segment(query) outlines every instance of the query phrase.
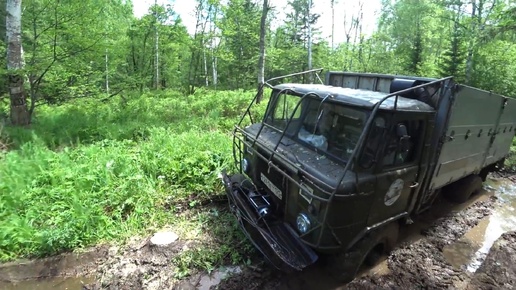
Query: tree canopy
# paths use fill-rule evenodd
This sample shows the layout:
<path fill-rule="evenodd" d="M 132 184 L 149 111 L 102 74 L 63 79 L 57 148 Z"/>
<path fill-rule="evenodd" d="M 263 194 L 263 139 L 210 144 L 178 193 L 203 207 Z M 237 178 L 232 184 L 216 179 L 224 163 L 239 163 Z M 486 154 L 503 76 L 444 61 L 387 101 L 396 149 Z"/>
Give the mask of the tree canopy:
<path fill-rule="evenodd" d="M 102 1 L 98 0 L 86 1 L 23 0 L 22 27 L 25 84 L 31 113 L 38 104 L 58 104 L 74 98 L 115 94 L 123 90 L 172 89 L 190 93 L 201 87 L 216 89 L 256 89 L 259 70 L 261 20 L 263 13 L 263 0 L 196 0 L 195 19 L 195 32 L 190 34 L 173 6 L 152 6 L 142 18 L 134 17 L 131 1 L 119 0 Z M 322 38 L 322 29 L 318 22 L 321 16 L 312 9 L 314 0 L 289 0 L 286 9 L 268 4 L 264 36 L 265 78 L 305 70 L 311 65 L 331 70 L 389 73 L 435 77 L 452 75 L 461 82 L 511 96 L 516 95 L 516 7 L 513 2 L 504 0 L 383 0 L 377 26 L 372 33 L 364 34 L 362 27 L 367 1 L 359 0 L 358 11 L 335 11 L 334 4 L 340 1 L 331 1 L 332 19 L 331 39 Z M 344 42 L 334 43 L 334 34 L 345 32 Z M 3 78 L 2 85 L 7 89 L 7 79 Z M 0 27 L 5 36 L 5 25 Z"/>

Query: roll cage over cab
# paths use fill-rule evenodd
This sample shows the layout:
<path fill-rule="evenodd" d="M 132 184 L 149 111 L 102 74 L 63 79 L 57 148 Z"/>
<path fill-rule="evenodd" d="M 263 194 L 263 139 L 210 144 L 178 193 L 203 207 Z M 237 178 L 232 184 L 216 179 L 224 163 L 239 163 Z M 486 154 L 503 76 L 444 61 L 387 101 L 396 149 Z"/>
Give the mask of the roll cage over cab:
<path fill-rule="evenodd" d="M 387 75 L 328 72 L 325 84 L 285 83 L 269 87 L 273 90 L 263 118 L 255 123 L 250 111 L 253 101 L 234 130 L 234 157 L 240 172 L 232 175 L 223 174 L 223 180 L 232 210 L 247 236 L 271 264 L 282 270 L 300 270 L 315 262 L 320 254 L 331 254 L 330 270 L 343 280 L 350 281 L 363 263 L 371 263 L 373 256 L 392 247 L 396 242 L 399 223 L 428 208 L 441 188 L 455 181 L 461 181 L 473 174 L 483 174 L 493 169 L 494 164 L 506 155 L 500 154 L 487 163 L 485 157 L 479 166 L 456 174 L 451 165 L 443 170 L 442 152 L 446 147 L 443 141 L 453 119 L 451 112 L 452 105 L 464 90 L 453 82 L 452 78 L 434 79 Z M 514 132 L 500 145 L 507 154 Z M 436 182 L 435 178 L 448 173 L 446 182 Z M 288 77 L 321 71 L 316 70 L 287 76 Z M 516 106 L 512 101 L 509 109 L 516 113 Z"/>

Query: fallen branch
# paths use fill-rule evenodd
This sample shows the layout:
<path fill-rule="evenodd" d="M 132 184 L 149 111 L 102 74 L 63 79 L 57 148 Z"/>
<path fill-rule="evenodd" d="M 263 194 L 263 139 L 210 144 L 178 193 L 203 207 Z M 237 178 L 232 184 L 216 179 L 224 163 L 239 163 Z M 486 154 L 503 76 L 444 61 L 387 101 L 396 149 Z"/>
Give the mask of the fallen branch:
<path fill-rule="evenodd" d="M 124 90 L 125 89 L 121 89 L 119 90 L 105 98 L 100 100 L 102 102 L 106 102 L 112 98 L 112 97 L 116 96 Z M 124 101 L 127 100 L 122 96 L 121 96 Z"/>

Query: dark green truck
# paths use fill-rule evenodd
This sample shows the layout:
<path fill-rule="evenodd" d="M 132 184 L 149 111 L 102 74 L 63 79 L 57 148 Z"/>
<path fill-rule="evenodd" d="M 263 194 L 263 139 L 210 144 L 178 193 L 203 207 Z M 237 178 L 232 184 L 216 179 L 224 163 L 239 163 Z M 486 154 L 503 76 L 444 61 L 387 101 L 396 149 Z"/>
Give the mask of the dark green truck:
<path fill-rule="evenodd" d="M 411 222 L 411 217 L 428 209 L 441 192 L 453 201 L 463 202 L 480 189 L 488 174 L 503 163 L 516 132 L 516 100 L 456 83 L 452 77 L 437 79 L 389 75 L 337 72 L 327 72 L 325 84 L 282 83 L 271 87 L 272 91 L 265 114 L 258 120 L 252 120 L 250 111 L 253 101 L 234 131 L 234 156 L 240 172 L 229 175 L 223 172 L 223 180 L 232 210 L 247 236 L 271 264 L 282 270 L 300 270 L 315 262 L 321 254 L 327 257 L 329 269 L 343 281 L 351 281 L 363 264 L 372 264 L 381 254 L 390 250 L 396 242 L 399 226 Z"/>

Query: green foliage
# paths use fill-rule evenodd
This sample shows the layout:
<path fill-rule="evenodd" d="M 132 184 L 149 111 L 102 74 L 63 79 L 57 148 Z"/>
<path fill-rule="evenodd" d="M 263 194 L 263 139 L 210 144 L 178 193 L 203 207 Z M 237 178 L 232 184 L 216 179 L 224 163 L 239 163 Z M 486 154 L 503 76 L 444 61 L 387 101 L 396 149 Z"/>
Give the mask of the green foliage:
<path fill-rule="evenodd" d="M 108 3 L 99 0 L 89 1 L 68 1 L 28 0 L 23 2 L 23 41 L 28 79 L 29 90 L 27 90 L 33 102 L 43 102 L 53 104 L 62 103 L 70 99 L 97 95 L 104 83 L 105 67 L 114 68 L 119 64 L 116 60 L 115 54 L 110 54 L 110 50 L 117 44 L 106 40 L 120 35 L 125 27 L 131 6 L 124 1 L 115 0 Z M 110 55 L 111 62 L 105 63 L 105 55 Z"/>
<path fill-rule="evenodd" d="M 2 153 L 0 169 L 0 219 L 5 222 L 0 224 L 0 260 L 9 260 L 18 257 L 46 255 L 144 232 L 148 227 L 177 222 L 174 205 L 185 203 L 193 205 L 222 193 L 222 186 L 217 174 L 224 168 L 231 170 L 233 163 L 229 130 L 238 120 L 253 95 L 248 92 L 222 92 L 201 91 L 186 97 L 174 92 L 164 92 L 158 95 L 144 94 L 126 101 L 103 103 L 93 100 L 82 100 L 59 107 L 44 107 L 39 112 L 32 129 L 8 128 L 7 133 L 17 149 Z M 263 112 L 265 104 L 257 108 Z"/>
<path fill-rule="evenodd" d="M 465 66 L 465 54 L 464 43 L 462 32 L 459 28 L 458 24 L 454 24 L 454 29 L 451 36 L 450 45 L 442 55 L 442 59 L 440 71 L 440 77 L 455 76 L 456 80 L 460 82 L 464 82 Z"/>
<path fill-rule="evenodd" d="M 32 128 L 3 128 L 0 134 L 0 221 L 0 260 L 53 253 L 144 232 L 149 225 L 157 227 L 166 223 L 183 224 L 175 213 L 186 204 L 191 208 L 221 192 L 217 171 L 233 166 L 229 134 L 253 95 L 245 90 L 256 86 L 260 8 L 254 0 L 197 0 L 196 35 L 190 35 L 181 19 L 170 6 L 154 6 L 140 19 L 133 18 L 131 1 L 73 1 L 23 0 L 23 43 L 31 104 L 60 104 L 60 107 L 44 105 L 36 109 Z M 509 2 L 485 0 L 482 12 L 471 16 L 470 1 L 401 0 L 384 1 L 377 29 L 370 35 L 361 34 L 361 18 L 354 17 L 345 42 L 332 49 L 317 32 L 318 14 L 308 13 L 306 0 L 289 0 L 288 11 L 272 10 L 270 15 L 283 14 L 285 21 L 267 34 L 266 78 L 301 71 L 307 68 L 307 21 L 314 28 L 313 47 L 313 66 L 334 70 L 420 75 L 430 77 L 453 75 L 460 81 L 466 81 L 469 63 L 469 84 L 510 96 L 516 96 L 515 6 Z M 228 243 L 212 242 L 208 248 L 189 251 L 177 259 L 178 276 L 186 275 L 191 266 L 211 270 L 223 259 L 235 261 L 242 257 L 227 248 Z M 196 227 L 220 237 L 229 228 L 227 241 L 242 240 L 223 212 L 218 218 L 201 211 L 194 219 Z M 265 110 L 265 100 L 252 111 L 255 119 Z M 149 92 L 156 87 L 156 69 L 159 73 L 159 90 Z M 212 91 L 205 87 L 220 89 L 241 89 L 237 91 Z M 516 160 L 513 154 L 506 162 L 515 167 Z M 185 96 L 178 91 L 186 89 L 194 94 Z M 8 114 L 3 101 L 1 116 Z M 289 81 L 306 81 L 301 78 L 293 78 Z M 220 218 L 223 222 L 211 228 Z M 137 95 L 128 91 L 139 90 Z"/>
<path fill-rule="evenodd" d="M 512 172 L 516 172 L 516 137 L 513 141 L 512 145 L 510 149 L 510 153 L 508 157 L 505 161 L 505 165 L 504 163 L 505 168 Z"/>
<path fill-rule="evenodd" d="M 173 88 L 180 87 L 186 79 L 188 58 L 188 54 L 186 49 L 191 43 L 186 29 L 181 20 L 170 7 L 152 6 L 149 14 L 145 15 L 140 19 L 133 19 L 127 30 L 127 39 L 124 45 L 129 53 L 126 56 L 125 72 L 120 72 L 120 74 L 129 77 L 121 80 L 130 88 L 142 91 L 146 88 L 155 88 L 156 78 L 156 53 L 160 56 L 159 59 L 159 71 L 160 87 L 167 88 Z M 156 32 L 158 35 L 158 51 L 156 51 Z"/>
<path fill-rule="evenodd" d="M 74 1 L 23 0 L 23 42 L 28 80 L 27 89 L 32 101 L 62 104 L 76 98 L 95 97 L 100 92 L 110 94 L 125 90 L 137 90 L 143 93 L 156 87 L 156 72 L 160 80 L 158 87 L 194 92 L 202 87 L 221 89 L 248 89 L 256 87 L 260 8 L 256 1 L 246 0 L 217 1 L 213 0 L 196 0 L 195 34 L 189 33 L 173 6 L 152 6 L 146 15 L 138 19 L 133 16 L 131 3 L 121 0 L 107 1 Z M 368 13 L 366 5 L 359 11 L 346 10 L 345 41 L 332 48 L 318 31 L 320 19 L 313 9 L 308 13 L 308 0 L 293 0 L 288 2 L 286 8 L 272 5 L 267 25 L 265 78 L 301 71 L 308 67 L 307 48 L 307 23 L 311 24 L 313 32 L 313 67 L 322 67 L 328 70 L 339 70 L 418 75 L 432 77 L 453 75 L 458 81 L 509 95 L 515 95 L 512 66 L 503 64 L 516 63 L 512 49 L 516 39 L 514 31 L 514 3 L 488 0 L 477 1 L 476 15 L 472 15 L 470 1 L 403 0 L 382 1 L 382 10 L 377 27 L 370 36 L 363 33 L 362 13 Z M 342 33 L 342 18 L 335 19 L 336 33 Z M 280 19 L 285 21 L 273 29 L 271 23 Z M 306 76 L 291 80 L 303 82 L 307 80 Z M 317 3 L 316 10 L 321 11 L 321 4 Z"/>
<path fill-rule="evenodd" d="M 502 40 L 496 40 L 482 46 L 477 55 L 476 59 L 476 69 L 473 75 L 473 82 L 478 86 L 484 89 L 509 96 L 516 97 L 516 82 L 514 81 L 516 78 L 516 46 L 513 42 Z"/>
<path fill-rule="evenodd" d="M 221 61 L 219 65 L 220 74 L 220 81 L 224 83 L 228 87 L 232 89 L 252 88 L 256 85 L 257 66 L 259 50 L 258 44 L 259 40 L 259 19 L 261 15 L 261 9 L 257 4 L 250 0 L 230 0 L 227 6 L 223 8 L 224 15 L 220 22 L 222 41 L 223 42 L 219 49 L 219 53 Z"/>

